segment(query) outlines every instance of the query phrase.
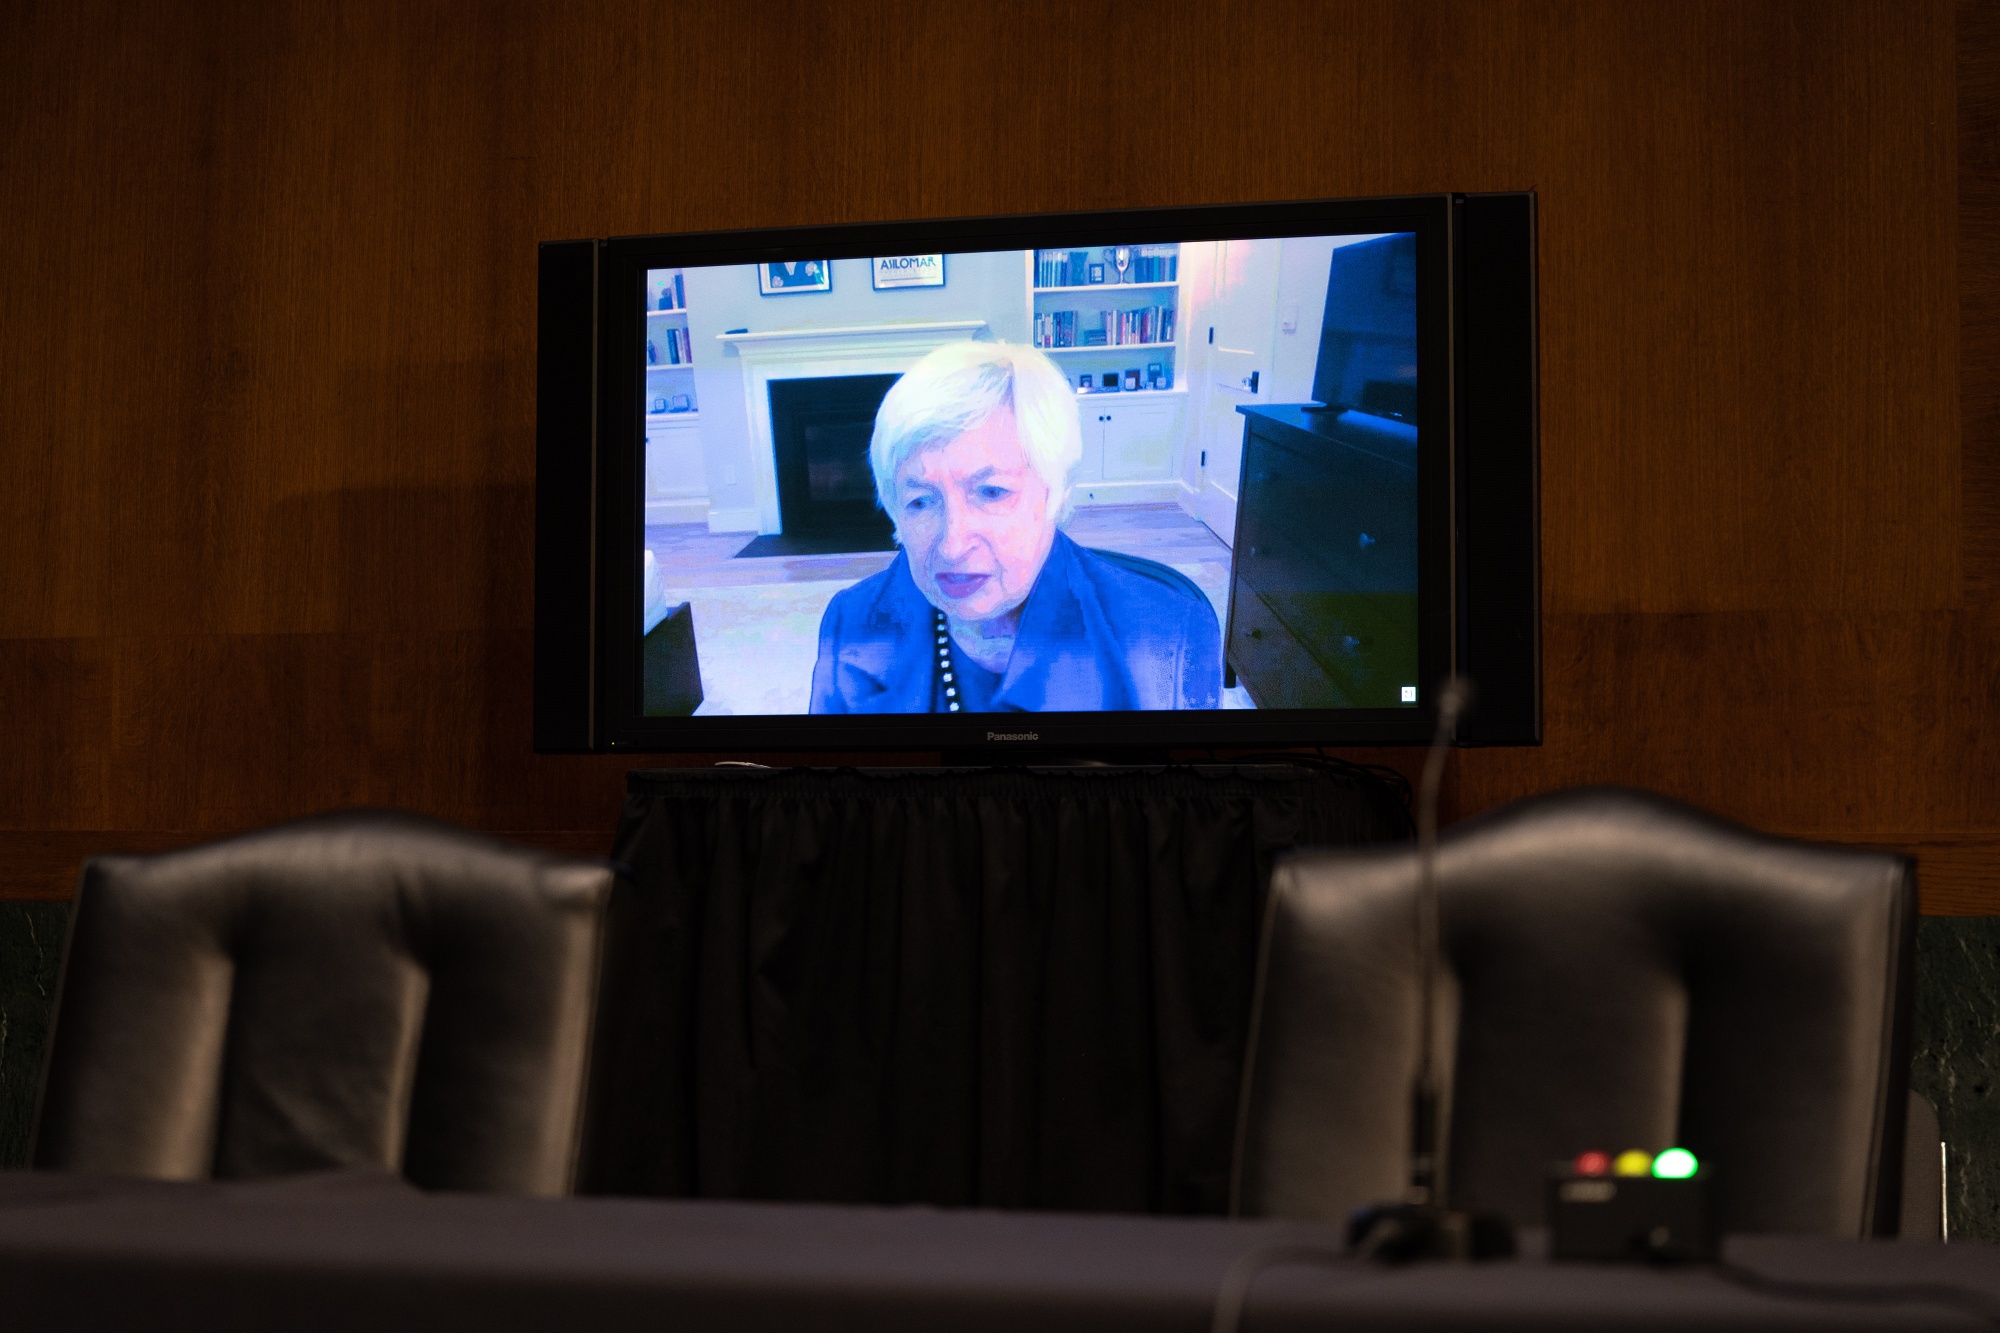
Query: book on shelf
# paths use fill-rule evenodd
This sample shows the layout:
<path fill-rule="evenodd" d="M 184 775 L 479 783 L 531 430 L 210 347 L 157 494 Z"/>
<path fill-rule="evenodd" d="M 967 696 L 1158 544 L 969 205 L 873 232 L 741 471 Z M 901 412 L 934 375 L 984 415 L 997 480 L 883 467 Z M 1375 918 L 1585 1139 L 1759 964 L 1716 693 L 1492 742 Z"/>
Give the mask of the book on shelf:
<path fill-rule="evenodd" d="M 1035 252 L 1035 288 L 1044 289 L 1090 285 L 1091 250 L 1041 250 Z M 1123 280 L 1124 284 L 1177 282 L 1178 251 L 1149 247 L 1134 247 Z M 1104 285 L 1120 285 L 1120 279 L 1109 254 L 1118 247 L 1108 247 L 1103 253 Z"/>
<path fill-rule="evenodd" d="M 1087 269 L 1089 252 L 1084 250 L 1043 250 L 1036 252 L 1035 286 L 1039 288 L 1053 288 L 1086 285 L 1088 281 Z"/>
<path fill-rule="evenodd" d="M 673 366 L 692 365 L 691 342 L 689 332 L 686 328 L 657 329 L 653 338 L 649 338 L 647 344 L 649 366 Z"/>
<path fill-rule="evenodd" d="M 1153 283 L 1177 281 L 1178 253 L 1147 249 L 1143 249 L 1133 256 L 1131 281 Z"/>
<path fill-rule="evenodd" d="M 1035 345 L 1044 348 L 1069 348 L 1077 345 L 1077 312 L 1072 309 L 1038 313 L 1035 317 Z"/>
<path fill-rule="evenodd" d="M 1102 311 L 1104 340 L 1107 345 L 1124 345 L 1173 342 L 1176 309 L 1171 306 L 1153 306 L 1126 310 Z"/>
<path fill-rule="evenodd" d="M 657 311 L 679 311 L 685 309 L 685 300 L 683 276 L 676 272 L 671 279 L 663 281 L 658 296 Z"/>
<path fill-rule="evenodd" d="M 1098 312 L 1100 328 L 1079 330 L 1078 312 L 1074 310 L 1045 311 L 1034 316 L 1034 345 L 1041 348 L 1063 349 L 1075 347 L 1170 343 L 1174 341 L 1176 313 L 1174 306 L 1160 305 L 1127 310 L 1103 310 Z"/>

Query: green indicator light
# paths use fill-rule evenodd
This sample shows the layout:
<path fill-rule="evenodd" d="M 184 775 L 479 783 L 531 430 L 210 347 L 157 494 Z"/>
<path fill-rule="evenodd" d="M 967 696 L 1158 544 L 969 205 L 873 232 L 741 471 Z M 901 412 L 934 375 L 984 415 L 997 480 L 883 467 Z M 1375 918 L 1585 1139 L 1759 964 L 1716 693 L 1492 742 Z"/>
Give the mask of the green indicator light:
<path fill-rule="evenodd" d="M 1695 1155 L 1683 1148 L 1671 1148 L 1657 1155 L 1652 1164 L 1652 1173 L 1656 1178 L 1677 1179 L 1690 1178 L 1696 1174 L 1699 1165 Z"/>

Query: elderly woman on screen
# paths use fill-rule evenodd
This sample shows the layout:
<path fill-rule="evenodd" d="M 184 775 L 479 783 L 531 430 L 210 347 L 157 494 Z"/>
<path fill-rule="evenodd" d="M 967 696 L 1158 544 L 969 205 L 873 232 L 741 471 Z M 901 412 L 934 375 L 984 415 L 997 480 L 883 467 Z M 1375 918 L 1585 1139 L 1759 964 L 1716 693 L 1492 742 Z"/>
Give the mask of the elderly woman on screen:
<path fill-rule="evenodd" d="M 1066 377 L 1038 350 L 1004 343 L 965 342 L 945 346 L 924 357 L 890 389 L 877 414 L 870 450 L 878 500 L 894 522 L 900 550 L 891 566 L 834 596 L 821 623 L 811 705 L 815 713 L 879 713 L 1155 710 L 1217 707 L 1221 681 L 1219 628 L 1209 601 L 1191 581 L 1164 564 L 1078 545 L 1058 529 L 1070 511 L 1072 479 L 1081 457 L 1080 419 Z"/>

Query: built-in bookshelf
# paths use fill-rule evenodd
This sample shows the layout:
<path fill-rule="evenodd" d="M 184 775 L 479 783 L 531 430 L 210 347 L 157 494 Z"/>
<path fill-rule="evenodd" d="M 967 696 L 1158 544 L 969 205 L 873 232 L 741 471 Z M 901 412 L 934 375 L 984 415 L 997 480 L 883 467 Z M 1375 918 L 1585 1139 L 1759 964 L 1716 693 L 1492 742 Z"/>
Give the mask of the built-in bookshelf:
<path fill-rule="evenodd" d="M 699 416 L 692 370 L 694 365 L 691 337 L 687 322 L 685 279 L 681 269 L 654 269 L 647 272 L 646 301 L 646 414 L 648 422 L 697 420 Z"/>
<path fill-rule="evenodd" d="M 1179 378 L 1185 332 L 1180 325 L 1180 247 L 1176 243 L 1030 251 L 1026 256 L 1031 335 L 1034 344 L 1057 359 L 1078 392 L 1132 392 L 1135 378 L 1139 393 L 1183 393 Z"/>
<path fill-rule="evenodd" d="M 1075 292 L 1103 294 L 1104 283 L 1097 285 L 1067 285 L 1035 288 L 1036 293 L 1052 293 Z M 1175 282 L 1154 282 L 1117 284 L 1117 289 L 1123 291 L 1131 291 L 1143 289 L 1177 289 L 1179 284 Z"/>
<path fill-rule="evenodd" d="M 1144 342 L 1124 344 L 1112 344 L 1060 347 L 1048 347 L 1041 349 L 1052 355 L 1090 354 L 1108 351 L 1133 351 L 1149 349 L 1164 349 L 1173 348 L 1178 345 L 1172 341 Z"/>

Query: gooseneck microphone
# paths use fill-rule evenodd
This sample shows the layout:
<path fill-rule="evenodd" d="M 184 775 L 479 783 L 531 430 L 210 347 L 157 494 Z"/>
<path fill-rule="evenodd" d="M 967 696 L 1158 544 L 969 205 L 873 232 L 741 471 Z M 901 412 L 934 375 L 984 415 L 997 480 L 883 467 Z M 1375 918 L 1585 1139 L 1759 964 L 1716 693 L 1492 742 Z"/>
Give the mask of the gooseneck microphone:
<path fill-rule="evenodd" d="M 1473 699 L 1474 689 L 1470 681 L 1454 674 L 1440 687 L 1435 735 L 1427 755 L 1418 795 L 1417 824 L 1418 875 L 1415 900 L 1419 1003 L 1418 1059 L 1411 1092 L 1411 1142 L 1407 1189 L 1403 1202 L 1365 1206 L 1350 1219 L 1349 1245 L 1362 1254 L 1395 1263 L 1418 1258 L 1473 1258 L 1505 1256 L 1515 1250 L 1511 1227 L 1498 1215 L 1455 1212 L 1443 1208 L 1439 1182 L 1439 1084 L 1435 1035 L 1437 974 L 1440 964 L 1439 896 L 1436 881 L 1437 808 L 1445 760 L 1459 720 Z"/>
<path fill-rule="evenodd" d="M 1437 1170 L 1438 1080 L 1435 1062 L 1436 973 L 1440 947 L 1438 897 L 1435 876 L 1437 813 L 1444 764 L 1460 717 L 1472 698 L 1472 686 L 1467 679 L 1453 674 L 1441 687 L 1434 735 L 1420 782 L 1417 818 L 1418 881 L 1416 896 L 1416 933 L 1419 986 L 1419 1040 L 1417 1070 L 1412 1093 L 1412 1141 L 1407 1203 L 1420 1206 L 1437 1203 Z"/>
<path fill-rule="evenodd" d="M 1402 1201 L 1364 1206 L 1350 1217 L 1346 1237 L 1349 1252 L 1393 1264 L 1424 1258 L 1460 1260 L 1505 1257 L 1516 1252 L 1512 1227 L 1500 1214 L 1451 1211 L 1442 1207 L 1438 1134 L 1439 1102 L 1435 1044 L 1436 985 L 1441 956 L 1436 868 L 1437 809 L 1444 764 L 1458 722 L 1474 696 L 1471 681 L 1454 675 L 1439 690 L 1436 731 L 1427 755 L 1417 799 L 1418 882 L 1415 896 L 1420 1028 L 1417 1063 L 1411 1090 L 1411 1143 L 1406 1193 Z M 1250 1250 L 1239 1256 L 1225 1273 L 1216 1301 L 1209 1333 L 1238 1333 L 1252 1282 L 1262 1270 L 1282 1264 L 1342 1263 L 1344 1255 L 1314 1246 L 1279 1244 Z"/>

